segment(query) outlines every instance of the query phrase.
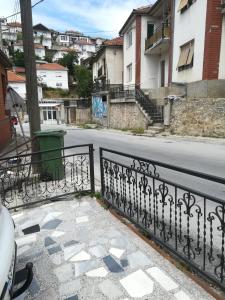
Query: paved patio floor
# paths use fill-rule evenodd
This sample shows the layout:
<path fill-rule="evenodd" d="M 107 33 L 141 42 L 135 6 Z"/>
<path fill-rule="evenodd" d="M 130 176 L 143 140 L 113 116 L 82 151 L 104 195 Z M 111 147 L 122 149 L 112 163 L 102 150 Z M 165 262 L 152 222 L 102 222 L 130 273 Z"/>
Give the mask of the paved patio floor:
<path fill-rule="evenodd" d="M 80 199 L 68 200 L 49 204 L 12 214 L 16 225 L 16 239 L 18 246 L 18 270 L 27 262 L 31 260 L 34 264 L 34 279 L 27 293 L 18 299 L 53 300 L 70 300 L 91 299 L 95 300 L 108 299 L 117 299 L 121 300 L 138 299 L 188 300 L 193 299 L 203 300 L 214 299 L 194 282 L 148 245 L 106 210 L 99 205 L 95 200 L 89 197 L 84 197 Z M 32 229 L 32 225 L 40 225 L 40 231 L 30 234 L 37 226 Z"/>

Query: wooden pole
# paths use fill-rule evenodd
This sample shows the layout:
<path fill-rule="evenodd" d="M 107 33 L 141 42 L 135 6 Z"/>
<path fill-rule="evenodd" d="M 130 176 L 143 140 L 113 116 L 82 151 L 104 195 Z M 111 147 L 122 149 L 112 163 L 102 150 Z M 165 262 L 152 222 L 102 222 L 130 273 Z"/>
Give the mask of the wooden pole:
<path fill-rule="evenodd" d="M 21 16 L 22 29 L 23 37 L 23 45 L 25 61 L 26 79 L 26 94 L 30 128 L 30 137 L 33 138 L 35 132 L 40 130 L 40 113 L 38 101 L 38 95 L 37 80 L 36 67 L 34 46 L 33 33 L 32 13 L 31 0 L 20 0 Z M 32 152 L 35 152 L 39 150 L 37 143 L 32 139 Z"/>

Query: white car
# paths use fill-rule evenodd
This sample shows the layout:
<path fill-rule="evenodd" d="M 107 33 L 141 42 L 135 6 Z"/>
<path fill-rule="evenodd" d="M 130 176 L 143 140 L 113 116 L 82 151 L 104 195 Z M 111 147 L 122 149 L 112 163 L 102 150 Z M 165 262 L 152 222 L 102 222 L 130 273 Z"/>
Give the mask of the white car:
<path fill-rule="evenodd" d="M 22 287 L 15 291 L 14 288 L 14 283 L 16 259 L 16 245 L 15 240 L 14 225 L 13 220 L 8 210 L 2 204 L 0 199 L 0 300 L 9 300 L 15 298 L 24 292 L 30 284 L 32 280 L 33 276 L 32 267 L 33 267 L 32 263 L 28 263 L 25 268 L 26 270 L 26 278 L 24 283 Z"/>

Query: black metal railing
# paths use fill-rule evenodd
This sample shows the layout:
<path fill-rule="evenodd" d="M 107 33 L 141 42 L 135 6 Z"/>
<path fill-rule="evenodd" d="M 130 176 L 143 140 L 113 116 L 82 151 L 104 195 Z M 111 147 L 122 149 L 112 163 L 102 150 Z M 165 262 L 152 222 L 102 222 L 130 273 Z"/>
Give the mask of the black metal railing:
<path fill-rule="evenodd" d="M 153 122 L 158 123 L 163 123 L 164 119 L 164 106 L 155 104 L 143 91 L 139 86 L 136 86 L 135 89 L 135 98 L 136 100 L 142 108 L 149 116 Z"/>
<path fill-rule="evenodd" d="M 94 175 L 93 144 L 88 144 L 86 145 L 79 145 L 38 152 L 32 154 L 30 153 L 0 159 L 0 201 L 9 209 L 21 207 L 52 199 L 56 199 L 71 194 L 86 192 L 94 192 Z"/>
<path fill-rule="evenodd" d="M 147 50 L 152 47 L 160 41 L 164 39 L 169 39 L 170 37 L 170 26 L 167 21 L 166 23 L 163 22 L 160 26 L 156 28 L 153 34 L 153 35 L 146 39 L 145 44 L 145 50 Z"/>
<path fill-rule="evenodd" d="M 133 86 L 123 86 L 122 84 L 120 85 L 110 85 L 110 99 L 128 99 L 135 98 L 135 87 Z"/>
<path fill-rule="evenodd" d="M 109 91 L 110 85 L 110 81 L 108 80 L 101 79 L 103 80 L 95 80 L 93 84 L 93 91 L 94 93 L 98 92 Z"/>
<path fill-rule="evenodd" d="M 176 256 L 183 260 L 196 271 L 219 285 L 224 289 L 225 283 L 225 199 L 208 194 L 205 190 L 210 186 L 214 186 L 218 190 L 224 191 L 225 179 L 151 160 L 111 150 L 100 148 L 100 158 L 101 176 L 102 196 L 106 201 L 126 217 L 146 232 L 163 247 L 167 248 Z M 198 190 L 202 183 L 206 188 L 199 191 Z M 196 182 L 197 189 L 193 187 Z"/>

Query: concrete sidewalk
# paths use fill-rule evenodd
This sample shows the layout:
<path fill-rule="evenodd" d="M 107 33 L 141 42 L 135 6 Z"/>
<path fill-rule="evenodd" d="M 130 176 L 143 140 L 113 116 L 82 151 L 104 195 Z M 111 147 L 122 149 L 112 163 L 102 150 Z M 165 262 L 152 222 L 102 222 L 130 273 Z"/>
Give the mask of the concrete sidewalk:
<path fill-rule="evenodd" d="M 16 239 L 18 246 L 18 269 L 22 268 L 26 262 L 30 261 L 34 263 L 35 277 L 26 295 L 18 299 L 53 300 L 66 300 L 89 299 L 97 300 L 104 299 L 117 299 L 121 300 L 132 299 L 194 300 L 213 299 L 210 295 L 163 257 L 112 215 L 109 211 L 105 210 L 93 199 L 89 197 L 79 199 L 57 202 L 26 210 L 13 214 L 13 218 L 16 225 Z M 36 232 L 29 226 L 40 225 L 40 231 Z M 26 235 L 21 231 L 27 228 Z"/>

